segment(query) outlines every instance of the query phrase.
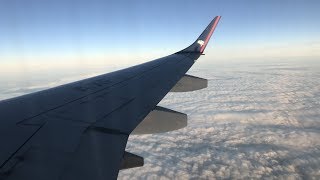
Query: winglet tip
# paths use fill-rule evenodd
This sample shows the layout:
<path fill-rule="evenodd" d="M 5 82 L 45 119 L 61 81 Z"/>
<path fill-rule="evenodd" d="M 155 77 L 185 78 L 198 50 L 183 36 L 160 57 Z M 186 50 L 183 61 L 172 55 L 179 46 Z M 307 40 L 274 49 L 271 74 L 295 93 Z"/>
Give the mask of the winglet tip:
<path fill-rule="evenodd" d="M 186 48 L 181 51 L 177 52 L 179 53 L 183 53 L 188 52 L 188 53 L 190 52 L 203 54 L 204 51 L 208 43 L 210 38 L 214 31 L 218 23 L 221 18 L 221 16 L 216 16 L 210 23 L 207 27 L 193 44 Z"/>
<path fill-rule="evenodd" d="M 200 53 L 203 53 L 213 33 L 217 25 L 221 18 L 221 16 L 216 16 L 209 25 L 210 26 L 211 26 L 209 31 L 205 38 L 204 44 L 202 45 L 200 49 Z"/>

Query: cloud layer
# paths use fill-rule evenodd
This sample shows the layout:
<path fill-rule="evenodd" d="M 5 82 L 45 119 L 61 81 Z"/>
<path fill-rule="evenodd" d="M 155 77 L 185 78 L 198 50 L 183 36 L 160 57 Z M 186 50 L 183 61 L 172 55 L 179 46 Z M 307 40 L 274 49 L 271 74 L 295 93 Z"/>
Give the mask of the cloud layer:
<path fill-rule="evenodd" d="M 170 93 L 159 103 L 162 106 L 186 113 L 189 117 L 188 127 L 174 132 L 150 135 L 136 135 L 130 136 L 127 146 L 128 151 L 144 157 L 146 164 L 142 167 L 119 171 L 119 179 L 225 179 L 229 178 L 238 179 L 252 178 L 257 179 L 264 178 L 279 179 L 320 179 L 320 63 L 310 62 L 287 61 L 282 63 L 276 62 L 271 63 L 223 64 L 202 67 L 196 64 L 191 74 L 209 79 L 209 87 L 200 91 L 185 93 Z M 62 72 L 53 77 L 35 75 L 28 77 L 23 76 L 21 80 L 0 79 L 1 84 L 0 91 L 0 99 L 3 99 L 44 89 L 94 75 L 98 72 L 90 70 L 80 75 L 75 73 L 66 74 Z"/>
<path fill-rule="evenodd" d="M 186 93 L 171 93 L 159 104 L 189 114 L 189 127 L 173 132 L 160 134 L 137 136 L 131 136 L 127 145 L 127 151 L 135 153 L 145 158 L 145 163 L 143 167 L 120 171 L 118 179 L 219 179 L 224 178 L 242 179 L 246 178 L 299 179 L 320 179 L 320 173 L 320 80 L 320 68 L 291 63 L 276 63 L 270 64 L 265 63 L 261 64 L 249 64 L 224 68 L 195 69 L 192 73 L 203 77 L 210 78 L 209 87 L 201 91 Z"/>

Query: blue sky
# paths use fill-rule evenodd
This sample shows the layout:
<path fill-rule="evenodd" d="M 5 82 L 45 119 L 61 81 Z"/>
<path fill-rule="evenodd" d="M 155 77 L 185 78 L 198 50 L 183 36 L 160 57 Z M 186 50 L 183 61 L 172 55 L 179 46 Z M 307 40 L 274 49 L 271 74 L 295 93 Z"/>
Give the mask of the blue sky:
<path fill-rule="evenodd" d="M 155 1 L 146 0 L 128 1 L 116 0 L 112 1 L 92 0 L 88 1 L 78 0 L 0 0 L 0 64 L 4 65 L 36 63 L 48 64 L 58 62 L 62 65 L 70 63 L 93 63 L 97 61 L 103 61 L 112 64 L 122 61 L 128 64 L 145 61 L 149 58 L 157 57 L 178 51 L 193 42 L 215 15 L 223 16 L 207 49 L 207 59 L 213 58 L 220 59 L 240 59 L 249 58 L 253 59 L 285 57 L 302 57 L 306 56 L 316 58 L 320 55 L 320 30 L 320 1 L 314 0 L 271 0 L 259 1 L 255 0 L 193 1 L 189 0 L 173 1 L 169 0 Z"/>

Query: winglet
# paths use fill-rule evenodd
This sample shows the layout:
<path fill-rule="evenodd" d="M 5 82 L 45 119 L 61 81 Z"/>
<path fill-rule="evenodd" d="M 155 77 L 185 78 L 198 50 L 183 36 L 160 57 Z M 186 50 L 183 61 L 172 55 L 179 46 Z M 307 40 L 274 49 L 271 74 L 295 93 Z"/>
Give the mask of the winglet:
<path fill-rule="evenodd" d="M 186 48 L 181 51 L 177 52 L 180 53 L 187 53 L 191 52 L 198 53 L 202 54 L 208 43 L 210 38 L 214 31 L 221 17 L 222 16 L 216 16 L 210 23 L 207 27 L 193 44 Z"/>

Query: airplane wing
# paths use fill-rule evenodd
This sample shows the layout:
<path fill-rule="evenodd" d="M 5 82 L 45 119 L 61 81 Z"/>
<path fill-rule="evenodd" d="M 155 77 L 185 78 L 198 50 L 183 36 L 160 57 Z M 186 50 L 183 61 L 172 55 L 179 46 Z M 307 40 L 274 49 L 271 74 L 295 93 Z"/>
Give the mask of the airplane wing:
<path fill-rule="evenodd" d="M 138 134 L 169 131 L 176 128 L 163 125 L 161 118 L 178 119 L 180 123 L 177 128 L 185 126 L 184 121 L 187 115 L 156 106 L 170 90 L 176 92 L 196 90 L 206 86 L 206 80 L 185 74 L 202 54 L 220 18 L 216 16 L 195 42 L 190 46 L 183 50 L 171 55 L 129 68 L 60 86 L 46 90 L 6 100 L 0 101 L 0 179 L 11 180 L 20 180 L 31 179 L 35 180 L 52 179 L 117 179 L 119 170 L 143 165 L 143 158 L 125 151 L 128 136 L 133 132 Z M 154 126 L 160 126 L 158 130 Z M 144 120 L 149 121 L 144 124 Z"/>

